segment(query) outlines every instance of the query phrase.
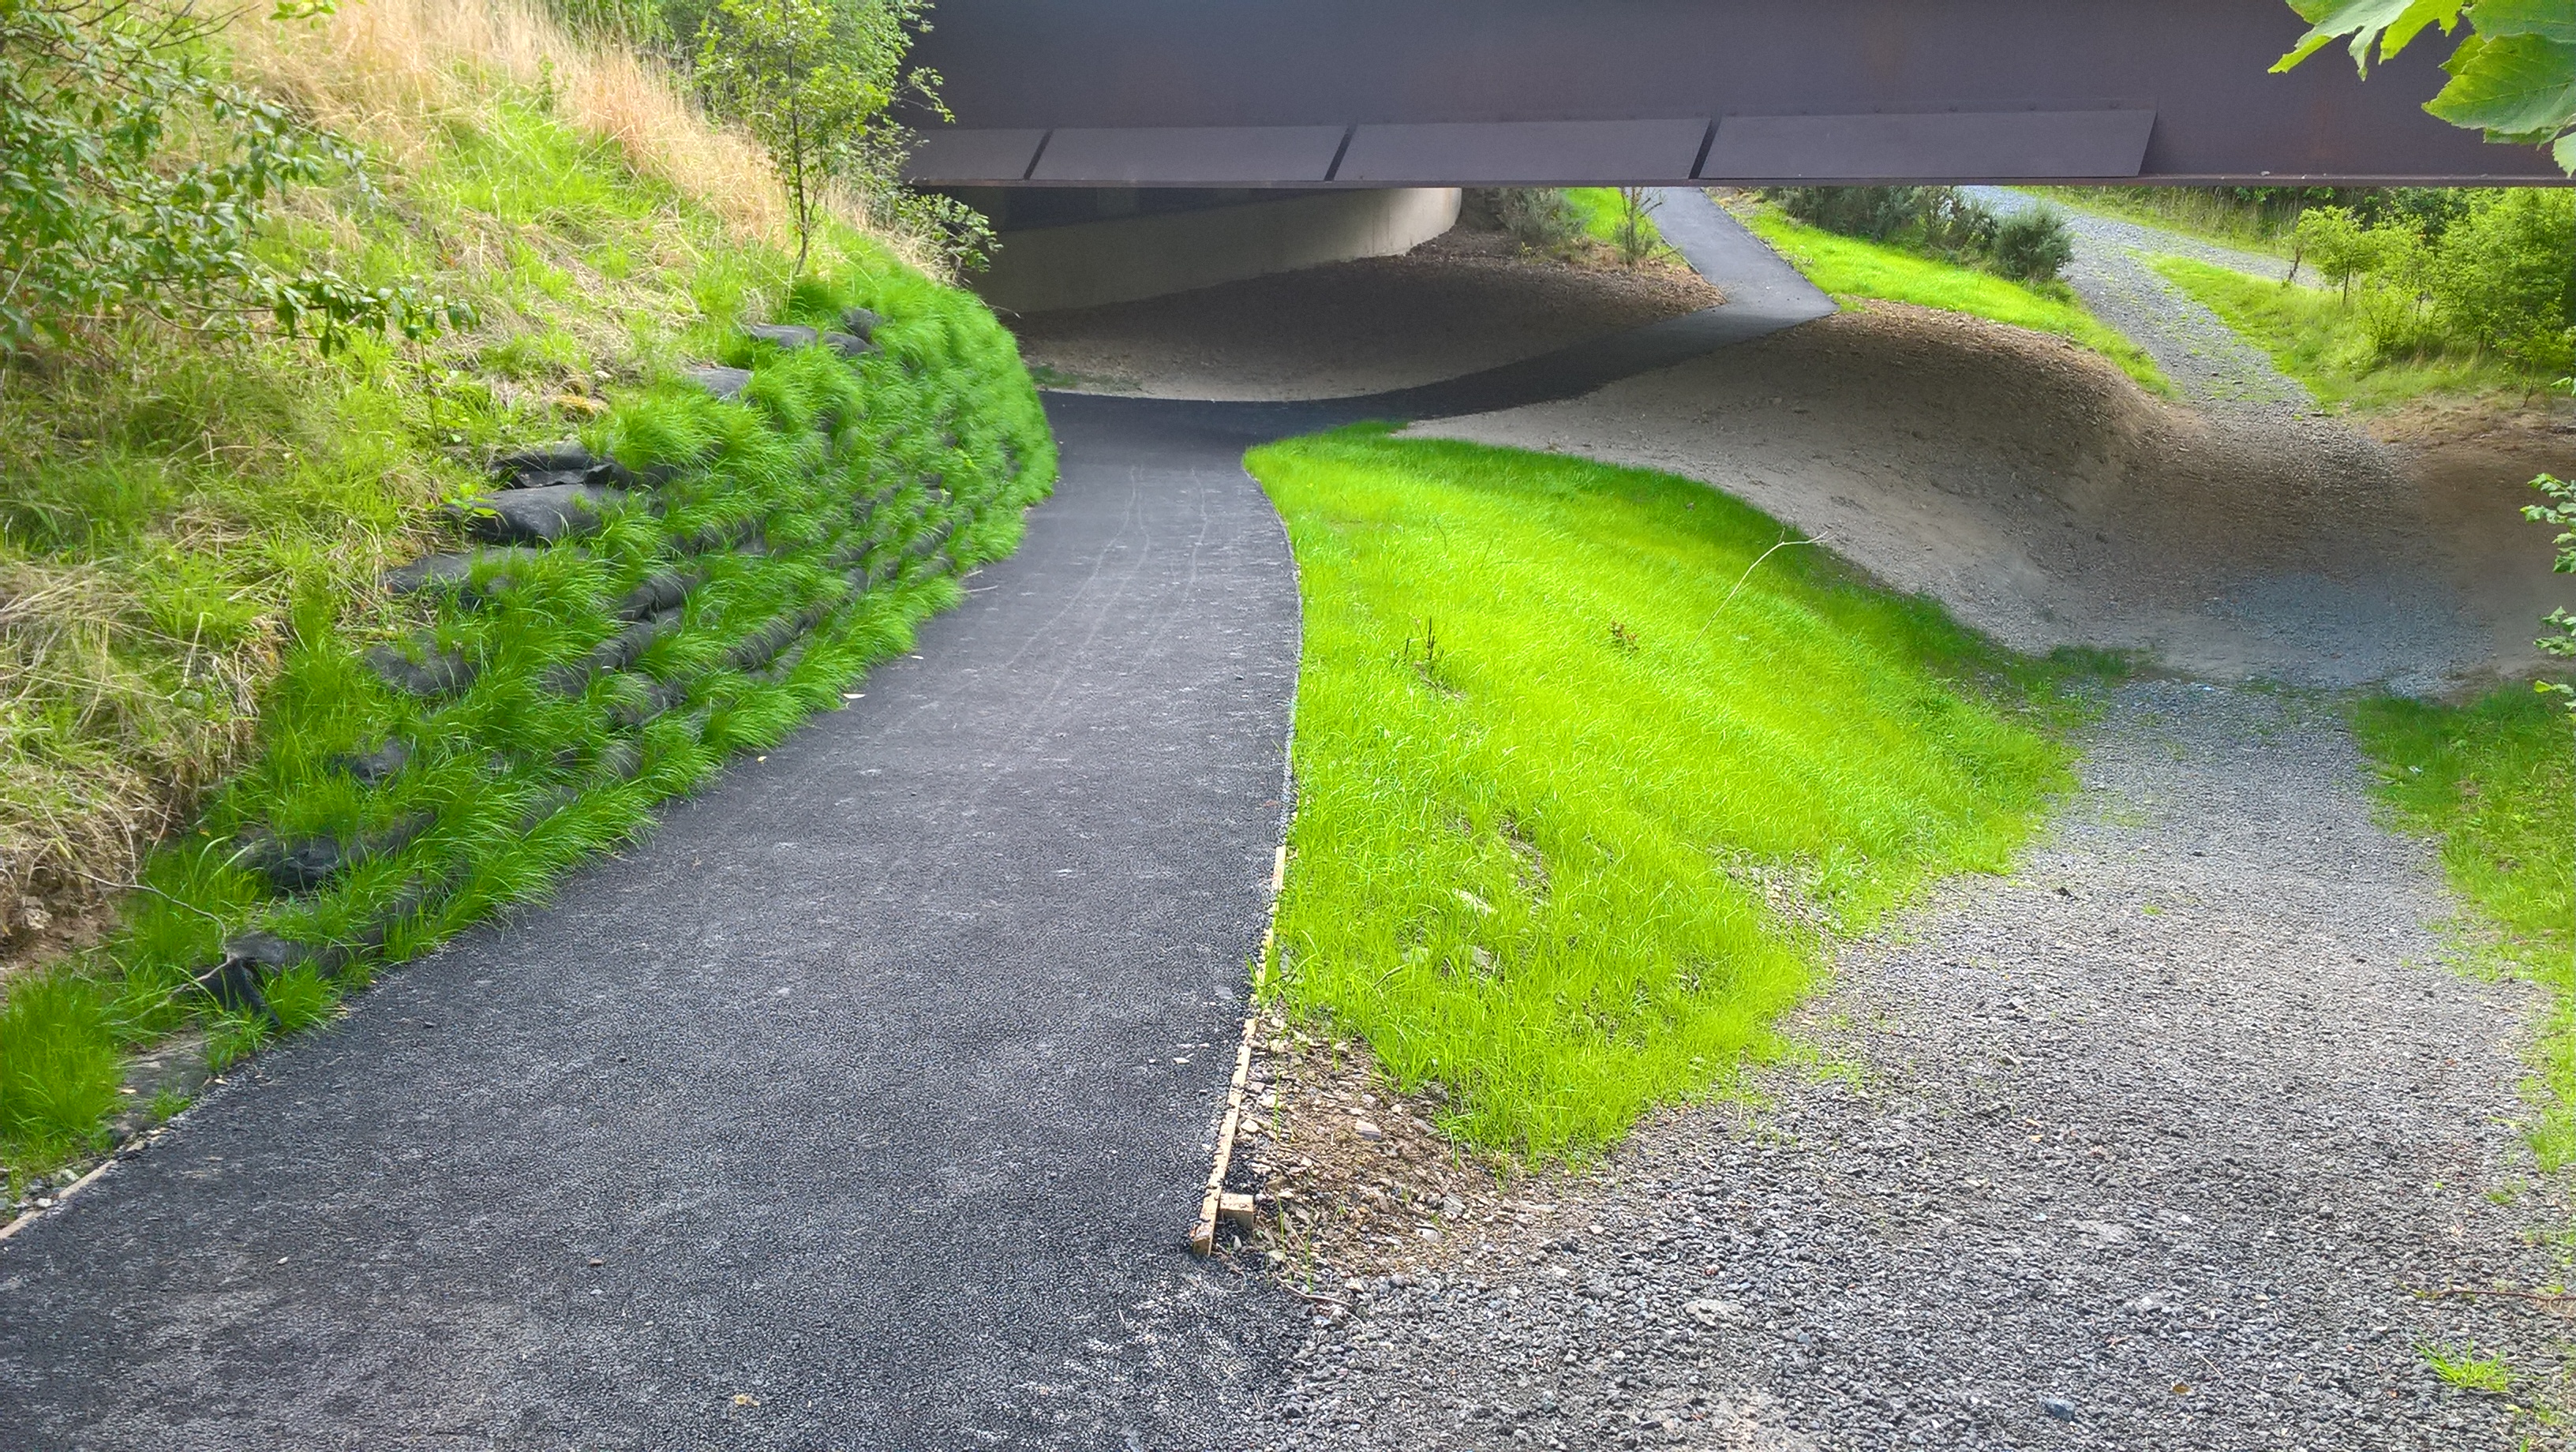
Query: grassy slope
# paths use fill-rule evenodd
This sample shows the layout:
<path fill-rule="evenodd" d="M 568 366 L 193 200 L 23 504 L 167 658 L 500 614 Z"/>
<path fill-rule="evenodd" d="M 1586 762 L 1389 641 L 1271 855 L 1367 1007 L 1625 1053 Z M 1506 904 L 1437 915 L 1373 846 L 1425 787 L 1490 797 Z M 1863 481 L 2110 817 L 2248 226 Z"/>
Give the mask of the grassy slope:
<path fill-rule="evenodd" d="M 1479 1144 L 1544 1155 L 1578 1153 L 1616 1137 L 1651 1103 L 1701 1094 L 1770 1043 L 1768 1023 L 1818 971 L 1822 932 L 1858 929 L 1938 874 L 2000 868 L 2066 770 L 2066 754 L 2024 709 L 2053 698 L 2050 673 L 1992 651 L 1924 601 L 1887 596 L 1813 549 L 1784 548 L 1747 570 L 1785 531 L 1749 508 L 1680 478 L 1543 455 L 1349 431 L 1257 449 L 1248 462 L 1287 520 L 1301 570 L 1306 620 L 1296 739 L 1300 799 L 1279 933 L 1287 1001 L 1362 1036 L 1404 1085 L 1435 1079 L 1454 1095 L 1454 1130 Z"/>
<path fill-rule="evenodd" d="M 2280 284 L 2191 259 L 2167 256 L 2148 259 L 2150 266 L 2207 306 L 2241 336 L 2269 353 L 2283 372 L 2306 386 L 2323 404 L 2369 408 L 2393 405 L 2431 393 L 2473 394 L 2527 389 L 2531 381 L 2489 360 L 2453 357 L 2375 364 L 2358 319 L 2335 292 Z"/>
<path fill-rule="evenodd" d="M 2070 293 L 2028 287 L 1976 269 L 1930 259 L 1902 249 L 1843 236 L 1801 224 L 1767 206 L 1749 218 L 1749 226 L 1800 269 L 1819 288 L 1839 298 L 1876 298 L 1980 316 L 2000 323 L 2058 335 L 2105 355 L 2151 392 L 2170 394 L 2171 386 L 2144 350 L 2096 320 Z"/>
<path fill-rule="evenodd" d="M 1613 248 L 1617 246 L 1623 214 L 1622 203 L 1618 188 L 1568 188 L 1564 194 L 1582 220 L 1585 234 L 1594 241 Z M 1664 245 L 1650 214 L 1643 221 L 1641 229 L 1651 251 Z"/>
<path fill-rule="evenodd" d="M 208 1020 L 219 1058 L 257 1044 L 265 1022 L 212 1009 L 187 983 L 233 931 L 258 926 L 304 942 L 354 943 L 391 912 L 392 936 L 337 983 L 302 968 L 271 983 L 269 1000 L 287 1029 L 324 1017 L 342 992 L 503 904 L 536 897 L 560 870 L 642 826 L 654 801 L 706 778 L 729 751 L 773 741 L 876 658 L 905 646 L 913 620 L 954 598 L 954 583 L 908 564 L 892 584 L 837 607 L 786 670 L 759 677 L 722 665 L 725 649 L 783 613 L 844 599 L 848 587 L 825 557 L 865 542 L 850 525 L 851 499 L 891 489 L 873 527 L 882 560 L 936 516 L 953 519 L 960 565 L 1010 549 L 1018 510 L 966 511 L 962 502 L 1024 503 L 1053 476 L 1043 419 L 1007 336 L 970 296 L 931 284 L 868 237 L 839 228 L 826 244 L 830 278 L 785 296 L 786 257 L 775 234 L 675 189 L 586 127 L 564 94 L 470 66 L 447 79 L 433 127 L 375 133 L 380 203 L 348 187 L 310 197 L 277 245 L 369 277 L 418 272 L 479 305 L 483 326 L 423 350 L 370 349 L 329 363 L 282 339 L 215 351 L 140 332 L 106 340 L 101 360 L 1 379 L 0 576 L 26 596 L 82 606 L 12 618 L 7 646 L 27 670 L 0 711 L 1 823 L 19 852 L 53 828 L 74 862 L 117 830 L 150 831 L 212 780 L 196 828 L 151 855 L 117 937 L 67 968 L 15 984 L 0 1017 L 0 1155 L 16 1179 L 93 1147 L 126 1050 L 192 1019 Z M 509 440 L 561 437 L 574 429 L 630 464 L 690 460 L 662 518 L 632 510 L 580 549 L 557 549 L 484 610 L 388 600 L 373 585 L 382 567 L 440 542 L 430 505 L 476 486 L 470 460 Z M 614 676 L 569 699 L 541 687 L 543 674 L 615 630 L 603 603 L 668 561 L 689 531 L 761 520 L 768 554 L 711 556 L 680 631 L 653 645 L 643 669 L 692 686 L 685 704 L 638 730 L 613 730 L 609 711 L 640 679 Z M 438 817 L 419 841 L 310 895 L 276 898 L 236 862 L 244 832 L 350 836 L 418 812 Z M 482 678 L 454 702 L 423 703 L 389 693 L 357 662 L 364 647 L 426 630 L 484 663 Z M 820 351 L 788 356 L 734 339 L 740 317 L 771 312 L 828 321 L 851 302 L 885 313 L 884 354 L 855 369 Z M 420 743 L 420 758 L 383 788 L 361 789 L 331 759 L 390 735 Z M 720 405 L 669 377 L 680 363 L 716 357 L 758 367 L 746 404 Z"/>
<path fill-rule="evenodd" d="M 2506 962 L 2549 988 L 2553 1007 L 2541 1031 L 2540 1118 L 2531 1138 L 2545 1167 L 2576 1163 L 2576 925 L 2576 736 L 2561 706 L 2525 688 L 2505 688 L 2465 708 L 2396 698 L 2365 701 L 2355 712 L 2356 737 L 2382 767 L 2379 793 L 2403 825 L 2439 838 L 2445 871 L 2452 887 L 2498 926 L 2497 950 Z"/>

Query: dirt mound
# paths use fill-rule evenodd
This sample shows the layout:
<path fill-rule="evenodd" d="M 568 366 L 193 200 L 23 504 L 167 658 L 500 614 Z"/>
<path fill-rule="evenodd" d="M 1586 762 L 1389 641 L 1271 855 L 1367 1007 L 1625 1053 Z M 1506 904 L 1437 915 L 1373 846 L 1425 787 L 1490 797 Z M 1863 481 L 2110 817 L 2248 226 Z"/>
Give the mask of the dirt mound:
<path fill-rule="evenodd" d="M 1634 270 L 1529 257 L 1503 234 L 1460 229 L 1401 256 L 1367 259 L 1098 308 L 1025 315 L 1008 320 L 1030 364 L 1053 370 L 1051 386 L 1185 398 L 1269 399 L 1332 397 L 1419 385 L 1495 366 L 1721 303 L 1722 295 L 1678 263 L 1660 261 Z"/>
<path fill-rule="evenodd" d="M 2518 433 L 2514 445 L 2466 449 L 2455 430 L 2391 447 L 2330 420 L 2231 410 L 2198 411 L 2150 398 L 2102 358 L 2059 340 L 1935 310 L 1878 303 L 1573 400 L 1422 426 L 1425 433 L 1576 453 L 1702 478 L 1821 538 L 1895 587 L 1935 596 L 1966 622 L 2026 651 L 2085 645 L 2146 650 L 2167 666 L 2201 675 L 2336 686 L 2381 682 L 2415 692 L 2455 689 L 2538 664 L 2528 642 L 2551 590 L 2546 536 L 2513 516 L 2537 467 L 2576 468 L 2576 440 Z"/>

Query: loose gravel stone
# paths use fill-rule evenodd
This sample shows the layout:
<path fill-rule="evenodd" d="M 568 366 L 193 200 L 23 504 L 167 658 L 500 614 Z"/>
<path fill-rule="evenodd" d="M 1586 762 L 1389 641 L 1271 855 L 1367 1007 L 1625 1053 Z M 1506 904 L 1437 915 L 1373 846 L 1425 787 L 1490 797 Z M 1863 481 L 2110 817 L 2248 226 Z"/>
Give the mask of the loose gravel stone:
<path fill-rule="evenodd" d="M 2304 387 L 2280 372 L 2267 353 L 2244 340 L 2205 305 L 2152 270 L 2144 260 L 2149 253 L 2182 256 L 2278 280 L 2289 269 L 2285 262 L 2142 224 L 2061 210 L 2076 244 L 2065 281 L 2103 322 L 2147 351 L 2187 400 L 2208 407 L 2294 417 L 2319 413 L 2317 402 Z M 2005 215 L 2037 205 L 2031 197 L 2005 188 L 1977 187 L 1964 189 Z"/>
<path fill-rule="evenodd" d="M 2535 994 L 2446 967 L 2443 925 L 2452 913 L 2429 849 L 2374 824 L 2360 760 L 2332 707 L 2305 698 L 2155 681 L 2123 689 L 2089 738 L 2082 793 L 2015 874 L 1954 884 L 1905 925 L 1841 953 L 1836 982 L 1791 1028 L 1819 1057 L 1757 1075 L 1758 1097 L 1659 1117 L 1589 1176 L 1560 1186 L 1570 1213 L 1545 1232 L 1490 1225 L 1441 1272 L 1353 1278 L 1349 1313 L 1320 1316 L 1258 1438 L 1279 1449 L 1483 1447 L 2497 1449 L 2552 1445 L 2556 1433 L 2497 1398 L 2446 1386 L 2420 1348 L 2501 1355 L 2521 1373 L 2517 1398 L 2549 1400 L 2561 1326 L 2532 1300 L 2418 1295 L 2411 1287 L 2541 1285 L 2564 1275 L 2538 1237 L 2567 1213 L 2513 1127 Z"/>

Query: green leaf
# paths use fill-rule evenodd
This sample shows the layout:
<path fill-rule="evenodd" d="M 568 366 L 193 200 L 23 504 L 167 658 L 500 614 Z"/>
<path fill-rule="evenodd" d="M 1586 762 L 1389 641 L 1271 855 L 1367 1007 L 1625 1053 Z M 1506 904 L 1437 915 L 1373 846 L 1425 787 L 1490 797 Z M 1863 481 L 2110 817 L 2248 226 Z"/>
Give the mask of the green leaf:
<path fill-rule="evenodd" d="M 2544 143 L 2576 124 L 2576 46 L 2529 34 L 2489 37 L 2482 34 L 2465 39 L 2444 66 L 2452 78 L 2425 109 L 2453 125 L 2483 129 L 2491 139 Z"/>
<path fill-rule="evenodd" d="M 2296 47 L 2270 68 L 2276 73 L 2288 71 L 2337 38 L 2351 35 L 2349 48 L 2359 73 L 2366 76 L 2371 47 L 2376 41 L 2382 62 L 2397 57 L 2427 26 L 2437 26 L 2447 35 L 2457 26 L 2463 0 L 2290 0 L 2291 8 L 2313 26 Z"/>
<path fill-rule="evenodd" d="M 2491 38 L 2519 35 L 2533 36 L 2565 44 L 2576 45 L 2576 7 L 2565 0 L 2476 0 L 2467 9 L 2475 32 Z"/>

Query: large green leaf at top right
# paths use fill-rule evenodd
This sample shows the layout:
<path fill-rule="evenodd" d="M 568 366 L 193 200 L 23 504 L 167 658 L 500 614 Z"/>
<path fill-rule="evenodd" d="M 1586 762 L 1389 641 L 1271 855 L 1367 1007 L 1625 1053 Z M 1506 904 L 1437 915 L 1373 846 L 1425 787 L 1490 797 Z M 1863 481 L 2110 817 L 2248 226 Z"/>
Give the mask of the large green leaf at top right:
<path fill-rule="evenodd" d="M 2464 39 L 2444 65 L 2452 78 L 2425 109 L 2456 126 L 2482 128 L 2492 140 L 2546 143 L 2576 123 L 2576 42 L 2558 40 L 2541 33 L 2492 34 L 2483 28 L 2487 6 L 2481 4 L 2472 14 L 2481 24 L 2481 33 Z M 2548 28 L 2558 28 L 2559 16 L 2550 16 Z M 2557 9 L 2565 11 L 2568 0 L 2558 0 Z"/>

